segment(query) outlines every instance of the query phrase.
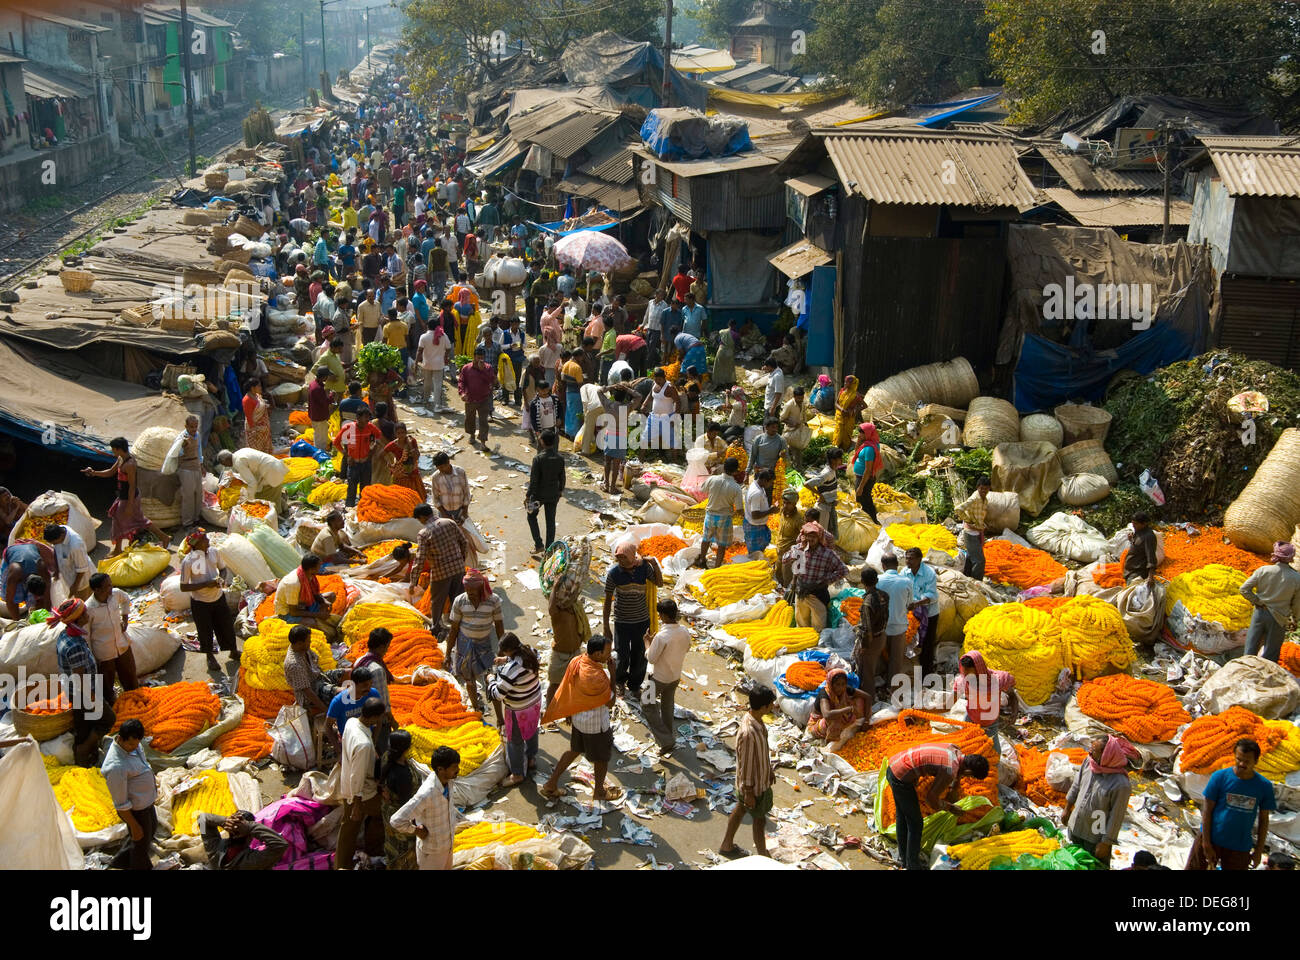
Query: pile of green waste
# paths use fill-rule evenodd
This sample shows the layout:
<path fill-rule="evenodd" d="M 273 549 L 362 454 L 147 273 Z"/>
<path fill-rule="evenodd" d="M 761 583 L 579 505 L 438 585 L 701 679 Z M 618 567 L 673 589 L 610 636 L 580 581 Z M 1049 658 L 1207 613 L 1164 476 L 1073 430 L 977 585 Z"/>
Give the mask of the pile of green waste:
<path fill-rule="evenodd" d="M 1217 351 L 1165 367 L 1146 377 L 1120 376 L 1110 385 L 1104 406 L 1113 417 L 1105 445 L 1123 481 L 1136 482 L 1143 470 L 1150 470 L 1165 494 L 1164 516 L 1185 520 L 1221 521 L 1224 511 L 1249 481 L 1283 430 L 1300 422 L 1300 376 L 1263 361 L 1253 361 L 1236 354 Z M 1256 415 L 1249 426 L 1242 415 L 1229 410 L 1228 401 L 1246 391 L 1255 391 L 1267 397 L 1269 412 Z"/>

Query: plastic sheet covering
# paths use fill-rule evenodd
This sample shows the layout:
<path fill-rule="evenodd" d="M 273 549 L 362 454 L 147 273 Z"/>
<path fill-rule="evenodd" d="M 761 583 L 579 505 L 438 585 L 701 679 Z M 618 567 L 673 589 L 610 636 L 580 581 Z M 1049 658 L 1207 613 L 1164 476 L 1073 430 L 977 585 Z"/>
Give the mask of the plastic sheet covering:
<path fill-rule="evenodd" d="M 650 111 L 640 129 L 642 142 L 657 156 L 668 161 L 728 156 L 753 148 L 746 121 L 736 117 L 708 117 L 696 111 L 677 108 Z"/>

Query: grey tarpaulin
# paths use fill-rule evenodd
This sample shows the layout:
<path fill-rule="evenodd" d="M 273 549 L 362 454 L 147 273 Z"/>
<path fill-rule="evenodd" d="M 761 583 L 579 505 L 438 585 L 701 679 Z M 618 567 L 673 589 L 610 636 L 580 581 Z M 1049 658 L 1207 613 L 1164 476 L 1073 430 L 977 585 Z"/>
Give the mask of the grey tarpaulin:
<path fill-rule="evenodd" d="M 772 281 L 774 270 L 767 258 L 783 246 L 780 232 L 767 235 L 751 231 L 730 231 L 726 232 L 711 232 L 708 237 L 708 245 L 710 290 L 709 303 L 720 305 L 751 305 L 769 303 L 772 299 Z"/>
<path fill-rule="evenodd" d="M 569 83 L 587 85 L 606 84 L 621 90 L 637 86 L 649 87 L 654 93 L 654 102 L 658 104 L 664 71 L 662 51 L 650 43 L 628 40 L 609 30 L 570 42 L 559 61 Z M 707 100 L 707 91 L 702 85 L 692 82 L 670 66 L 669 77 L 674 103 L 703 110 Z"/>
<path fill-rule="evenodd" d="M 1204 328 L 1207 312 L 1212 321 L 1217 307 L 1217 286 L 1207 250 L 1180 241 L 1170 244 L 1147 244 L 1125 241 L 1109 228 L 1051 227 L 1012 224 L 1009 229 L 1007 251 L 1012 284 L 1006 316 L 999 339 L 996 360 L 1001 365 L 1015 360 L 1022 334 L 1030 333 L 1054 340 L 1059 330 L 1043 331 L 1044 289 L 1051 284 L 1065 285 L 1068 276 L 1076 284 L 1152 284 L 1152 310 L 1158 319 L 1191 333 Z M 1093 346 L 1099 349 L 1117 346 L 1134 336 L 1131 320 L 1093 321 L 1089 331 Z"/>

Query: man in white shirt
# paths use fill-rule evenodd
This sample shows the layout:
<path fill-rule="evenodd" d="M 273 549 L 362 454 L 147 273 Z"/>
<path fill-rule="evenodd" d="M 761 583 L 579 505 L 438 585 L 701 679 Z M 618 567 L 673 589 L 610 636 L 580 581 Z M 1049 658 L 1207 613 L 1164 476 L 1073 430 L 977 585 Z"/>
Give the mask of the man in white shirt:
<path fill-rule="evenodd" d="M 199 530 L 186 537 L 185 544 L 188 549 L 181 562 L 180 579 L 181 590 L 190 594 L 190 606 L 201 650 L 206 656 L 208 670 L 220 671 L 213 645 L 214 634 L 221 649 L 228 651 L 230 663 L 238 664 L 241 656 L 236 648 L 234 617 L 224 595 L 221 571 L 224 565 L 217 551 L 211 548 L 206 532 Z"/>
<path fill-rule="evenodd" d="M 666 597 L 659 600 L 656 606 L 661 625 L 659 631 L 652 636 L 647 629 L 645 637 L 647 662 L 652 665 L 652 678 L 658 702 L 644 705 L 642 712 L 646 725 L 650 729 L 660 748 L 661 759 L 667 759 L 676 743 L 674 720 L 675 695 L 681 676 L 685 657 L 691 643 L 690 629 L 678 622 L 678 606 L 672 598 Z"/>
<path fill-rule="evenodd" d="M 91 563 L 83 538 L 68 526 L 50 523 L 43 531 L 43 539 L 53 548 L 58 568 L 58 576 L 69 596 L 85 599 L 90 593 L 89 581 L 96 567 Z"/>
<path fill-rule="evenodd" d="M 177 476 L 180 482 L 180 518 L 182 527 L 191 527 L 198 523 L 203 500 L 202 473 L 202 444 L 198 434 L 199 418 L 193 415 L 186 417 L 185 428 L 177 437 L 165 458 L 165 462 L 175 462 Z"/>
<path fill-rule="evenodd" d="M 446 746 L 438 746 L 432 753 L 429 764 L 432 771 L 409 801 L 390 817 L 390 825 L 398 832 L 416 834 L 416 861 L 420 870 L 451 870 L 453 862 L 453 839 L 456 823 L 462 818 L 451 796 L 452 781 L 458 776 L 460 757 L 456 750 Z"/>
<path fill-rule="evenodd" d="M 92 596 L 86 603 L 90 644 L 103 678 L 105 700 L 110 706 L 115 702 L 114 682 L 120 678 L 124 692 L 138 687 L 135 663 L 130 639 L 127 633 L 131 599 L 125 592 L 113 586 L 110 574 L 96 572 L 89 580 Z"/>
<path fill-rule="evenodd" d="M 444 401 L 444 372 L 447 358 L 451 348 L 451 342 L 440 324 L 427 330 L 420 338 L 418 342 L 416 361 L 423 375 L 425 407 L 435 412 L 441 412 L 446 409 Z"/>
<path fill-rule="evenodd" d="M 770 501 L 775 476 L 772 468 L 763 468 L 758 470 L 745 489 L 743 507 L 743 533 L 747 551 L 747 559 L 754 560 L 762 557 L 764 551 L 771 542 L 771 532 L 767 524 L 768 517 L 780 508 L 773 507 Z"/>
<path fill-rule="evenodd" d="M 784 397 L 785 387 L 785 375 L 774 357 L 768 355 L 763 364 L 763 370 L 769 377 L 764 396 L 764 416 L 779 417 L 781 403 Z"/>
<path fill-rule="evenodd" d="M 875 586 L 888 596 L 888 617 L 886 629 L 886 648 L 888 652 L 891 676 L 889 685 L 893 693 L 895 706 L 907 706 L 896 701 L 901 689 L 894 691 L 895 684 L 900 684 L 900 678 L 909 678 L 906 656 L 906 634 L 909 624 L 908 613 L 912 603 L 912 590 L 911 581 L 900 573 L 898 556 L 891 551 L 884 554 L 880 560 L 883 571 Z"/>
<path fill-rule="evenodd" d="M 372 696 L 363 703 L 360 715 L 350 719 L 343 729 L 338 796 L 343 800 L 343 811 L 336 843 L 335 869 L 352 870 L 358 832 L 364 828 L 363 846 L 368 856 L 380 856 L 383 845 L 383 820 L 378 784 L 375 776 L 376 751 L 373 739 L 374 730 L 389 712 L 381 699 Z"/>
<path fill-rule="evenodd" d="M 618 354 L 608 373 L 606 383 L 610 385 L 623 382 L 623 372 L 626 371 L 634 375 L 633 369 L 630 363 L 626 359 L 626 354 Z"/>

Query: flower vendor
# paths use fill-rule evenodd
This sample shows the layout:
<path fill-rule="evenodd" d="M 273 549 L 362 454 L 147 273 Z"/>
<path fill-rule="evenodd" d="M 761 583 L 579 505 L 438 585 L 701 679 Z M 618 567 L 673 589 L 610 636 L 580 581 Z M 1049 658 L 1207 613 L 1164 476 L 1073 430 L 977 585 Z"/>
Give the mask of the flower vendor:
<path fill-rule="evenodd" d="M 1094 739 L 1090 744 L 1088 757 L 1083 761 L 1067 794 L 1064 819 L 1068 829 L 1071 842 L 1093 854 L 1100 862 L 1107 863 L 1126 813 L 1131 787 L 1127 770 L 1130 760 L 1138 759 L 1138 752 L 1123 737 L 1111 736 Z"/>

